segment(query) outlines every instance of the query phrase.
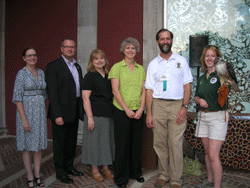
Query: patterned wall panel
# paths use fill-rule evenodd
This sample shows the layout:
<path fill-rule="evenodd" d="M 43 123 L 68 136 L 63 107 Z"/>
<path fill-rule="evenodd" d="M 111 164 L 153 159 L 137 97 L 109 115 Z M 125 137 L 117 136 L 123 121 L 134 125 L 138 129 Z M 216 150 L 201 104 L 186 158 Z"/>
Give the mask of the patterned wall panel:
<path fill-rule="evenodd" d="M 230 105 L 230 112 L 250 113 L 250 0 L 167 0 L 167 13 L 167 23 L 168 29 L 174 33 L 174 38 L 173 51 L 180 54 L 189 59 L 189 35 L 209 35 L 209 44 L 217 45 L 221 51 L 225 60 L 233 64 L 239 83 L 240 88 L 243 92 L 237 93 L 231 90 L 229 103 Z M 192 98 L 190 107 L 190 111 L 195 111 L 195 106 L 194 97 L 197 75 L 197 68 L 192 68 L 192 72 L 195 78 L 192 87 Z"/>

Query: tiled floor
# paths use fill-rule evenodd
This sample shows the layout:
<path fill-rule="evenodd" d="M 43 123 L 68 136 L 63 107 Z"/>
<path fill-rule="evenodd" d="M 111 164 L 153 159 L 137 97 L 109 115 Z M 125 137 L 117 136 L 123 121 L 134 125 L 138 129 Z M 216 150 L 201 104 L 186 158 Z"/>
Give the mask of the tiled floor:
<path fill-rule="evenodd" d="M 48 147 L 48 149 L 43 152 L 42 164 L 41 169 L 41 173 L 45 181 L 46 187 L 53 188 L 78 188 L 82 187 L 87 188 L 109 188 L 116 187 L 113 180 L 109 180 L 105 179 L 105 181 L 101 183 L 95 182 L 91 175 L 91 169 L 90 167 L 80 163 L 81 151 L 81 146 L 77 146 L 77 156 L 75 162 L 75 166 L 77 170 L 83 171 L 85 175 L 81 177 L 71 177 L 74 179 L 74 183 L 69 185 L 61 183 L 60 181 L 56 180 L 55 175 L 53 164 L 52 144 L 50 140 Z M 3 138 L 0 138 L 0 155 L 1 159 L 0 164 L 0 187 L 9 188 L 21 188 L 26 187 L 26 172 L 23 166 L 21 157 L 21 153 L 16 151 L 16 146 L 15 137 L 7 137 Z M 250 188 L 250 172 L 248 171 L 230 169 L 232 168 L 223 167 L 224 169 L 222 181 L 222 188 Z M 159 175 L 157 169 L 149 170 L 143 169 L 143 175 L 146 181 L 142 185 L 134 180 L 130 180 L 127 187 L 134 188 L 152 188 L 155 182 Z M 206 174 L 205 169 L 203 164 L 202 168 L 203 174 L 200 176 L 195 176 L 183 174 L 182 178 L 183 182 L 182 188 L 191 188 L 198 184 L 203 180 L 206 179 Z M 170 187 L 168 183 L 164 188 Z"/>

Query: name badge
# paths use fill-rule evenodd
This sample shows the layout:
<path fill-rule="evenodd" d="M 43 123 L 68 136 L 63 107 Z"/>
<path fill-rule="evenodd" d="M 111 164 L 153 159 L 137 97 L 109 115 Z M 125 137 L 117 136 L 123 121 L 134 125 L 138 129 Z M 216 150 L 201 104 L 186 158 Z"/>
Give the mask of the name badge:
<path fill-rule="evenodd" d="M 169 80 L 169 75 L 165 74 L 166 75 L 162 75 L 160 79 L 161 81 L 165 81 Z"/>
<path fill-rule="evenodd" d="M 169 75 L 166 74 L 161 76 L 161 80 L 163 83 L 163 91 L 166 91 L 167 89 L 167 82 L 169 79 Z"/>

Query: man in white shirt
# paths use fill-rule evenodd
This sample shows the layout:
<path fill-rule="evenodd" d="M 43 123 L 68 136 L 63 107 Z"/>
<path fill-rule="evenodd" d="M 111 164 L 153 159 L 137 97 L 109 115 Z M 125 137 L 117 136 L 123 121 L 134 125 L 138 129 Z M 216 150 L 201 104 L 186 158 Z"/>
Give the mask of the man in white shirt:
<path fill-rule="evenodd" d="M 145 84 L 146 92 L 146 107 L 147 111 L 146 116 L 146 123 L 148 128 L 153 128 L 154 142 L 153 146 L 158 156 L 158 162 L 160 174 L 159 179 L 154 183 L 155 187 L 163 187 L 168 182 L 170 182 L 171 188 L 177 188 L 181 187 L 181 178 L 183 170 L 183 150 L 182 146 L 183 142 L 183 136 L 186 126 L 186 115 L 191 94 L 191 83 L 193 79 L 187 60 L 183 57 L 172 52 L 171 50 L 173 39 L 173 33 L 165 28 L 158 31 L 156 37 L 156 41 L 161 51 L 159 55 L 154 59 L 150 63 L 147 70 L 147 75 Z"/>

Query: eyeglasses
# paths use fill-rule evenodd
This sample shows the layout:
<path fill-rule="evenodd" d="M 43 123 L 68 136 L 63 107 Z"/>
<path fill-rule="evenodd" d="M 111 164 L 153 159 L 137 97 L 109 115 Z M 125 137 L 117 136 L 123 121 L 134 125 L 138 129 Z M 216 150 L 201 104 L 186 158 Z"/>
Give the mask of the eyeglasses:
<path fill-rule="evenodd" d="M 63 48 L 70 49 L 74 49 L 76 47 L 74 46 L 62 46 Z"/>
<path fill-rule="evenodd" d="M 33 57 L 37 57 L 37 54 L 27 54 L 29 55 L 24 55 L 29 58 Z"/>

